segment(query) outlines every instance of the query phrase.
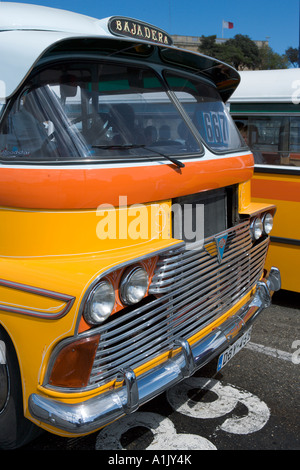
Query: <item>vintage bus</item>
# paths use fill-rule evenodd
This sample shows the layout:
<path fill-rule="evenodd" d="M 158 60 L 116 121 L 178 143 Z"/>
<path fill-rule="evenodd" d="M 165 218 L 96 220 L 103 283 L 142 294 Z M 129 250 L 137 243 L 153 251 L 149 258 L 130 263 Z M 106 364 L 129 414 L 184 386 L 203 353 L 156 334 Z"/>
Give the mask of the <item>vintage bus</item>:
<path fill-rule="evenodd" d="M 219 369 L 249 340 L 252 324 L 270 303 L 273 292 L 280 288 L 280 271 L 275 267 L 264 269 L 275 210 L 274 204 L 255 203 L 251 200 L 250 183 L 253 172 L 253 156 L 241 138 L 225 104 L 239 83 L 239 75 L 234 69 L 211 58 L 175 48 L 169 35 L 149 24 L 124 17 L 112 17 L 101 20 L 51 8 L 0 2 L 1 96 L 0 145 L 0 266 L 0 448 L 14 448 L 23 445 L 41 429 L 63 436 L 86 435 L 129 413 L 211 361 Z"/>
<path fill-rule="evenodd" d="M 300 94 L 300 69 L 287 69 L 285 70 L 241 72 L 241 84 L 230 99 L 230 107 L 233 118 L 244 136 L 254 155 L 255 161 L 254 177 L 252 181 L 252 192 L 253 200 L 262 202 L 275 204 L 277 208 L 276 220 L 274 224 L 266 266 L 271 266 L 273 262 L 279 267 L 282 278 L 282 288 L 300 293 L 300 279 L 298 268 L 300 261 Z"/>

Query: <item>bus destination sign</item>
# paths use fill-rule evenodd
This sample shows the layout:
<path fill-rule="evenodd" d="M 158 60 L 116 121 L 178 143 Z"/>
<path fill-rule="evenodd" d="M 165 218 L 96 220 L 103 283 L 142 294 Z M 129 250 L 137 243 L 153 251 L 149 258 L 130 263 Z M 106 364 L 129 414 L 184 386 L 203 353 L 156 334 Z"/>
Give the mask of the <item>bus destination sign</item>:
<path fill-rule="evenodd" d="M 117 17 L 112 17 L 109 22 L 109 28 L 112 34 L 134 38 L 165 45 L 172 45 L 173 42 L 171 37 L 163 31 L 146 23 L 141 22 L 137 21 L 127 18 Z"/>

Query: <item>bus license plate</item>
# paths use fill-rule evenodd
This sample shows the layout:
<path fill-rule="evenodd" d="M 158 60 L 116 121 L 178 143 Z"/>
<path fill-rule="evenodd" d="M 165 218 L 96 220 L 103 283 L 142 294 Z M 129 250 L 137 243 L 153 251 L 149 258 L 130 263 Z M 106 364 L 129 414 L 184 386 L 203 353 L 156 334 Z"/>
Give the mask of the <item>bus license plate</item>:
<path fill-rule="evenodd" d="M 230 359 L 234 356 L 250 341 L 251 333 L 251 328 L 249 328 L 241 337 L 226 350 L 220 355 L 218 360 L 217 371 L 218 371 L 226 365 Z"/>

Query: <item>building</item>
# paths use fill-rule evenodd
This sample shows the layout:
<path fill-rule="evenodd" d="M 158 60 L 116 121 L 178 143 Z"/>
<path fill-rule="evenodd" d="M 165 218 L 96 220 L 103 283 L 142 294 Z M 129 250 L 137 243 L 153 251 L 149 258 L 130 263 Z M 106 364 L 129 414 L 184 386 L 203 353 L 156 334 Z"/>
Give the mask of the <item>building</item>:
<path fill-rule="evenodd" d="M 198 52 L 198 49 L 201 44 L 201 37 L 197 36 L 172 35 L 172 40 L 173 38 L 174 45 L 180 48 Z M 268 46 L 269 44 L 268 40 L 256 40 L 255 43 L 260 49 L 264 46 Z M 229 39 L 227 38 L 217 38 L 216 43 L 220 44 L 225 42 Z"/>

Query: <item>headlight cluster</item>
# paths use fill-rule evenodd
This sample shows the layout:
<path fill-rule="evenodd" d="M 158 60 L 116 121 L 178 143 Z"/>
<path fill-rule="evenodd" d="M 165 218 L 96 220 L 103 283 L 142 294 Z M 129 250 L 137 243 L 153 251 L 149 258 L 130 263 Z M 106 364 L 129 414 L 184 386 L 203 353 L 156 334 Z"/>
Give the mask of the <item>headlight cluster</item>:
<path fill-rule="evenodd" d="M 273 227 L 273 217 L 271 213 L 267 213 L 259 217 L 255 217 L 251 222 L 250 228 L 252 239 L 256 241 L 257 240 L 264 234 L 269 235 Z"/>
<path fill-rule="evenodd" d="M 148 285 L 148 274 L 144 269 L 140 267 L 136 267 L 127 271 L 123 276 L 120 285 L 119 293 L 121 301 L 126 305 L 132 305 L 142 300 L 145 295 L 147 291 Z"/>
<path fill-rule="evenodd" d="M 113 310 L 116 300 L 115 290 L 111 282 L 105 279 L 99 282 L 89 295 L 84 313 L 85 320 L 92 325 L 97 325 L 102 323 L 109 317 Z M 119 297 L 124 306 L 134 305 L 144 298 L 147 292 L 148 286 L 148 273 L 143 267 L 139 266 L 129 268 L 125 271 L 121 279 L 119 287 Z"/>
<path fill-rule="evenodd" d="M 115 291 L 112 285 L 109 280 L 104 280 L 99 283 L 93 290 L 90 294 L 88 300 L 84 315 L 87 322 L 94 325 L 104 322 L 108 318 L 112 311 L 115 304 Z"/>

